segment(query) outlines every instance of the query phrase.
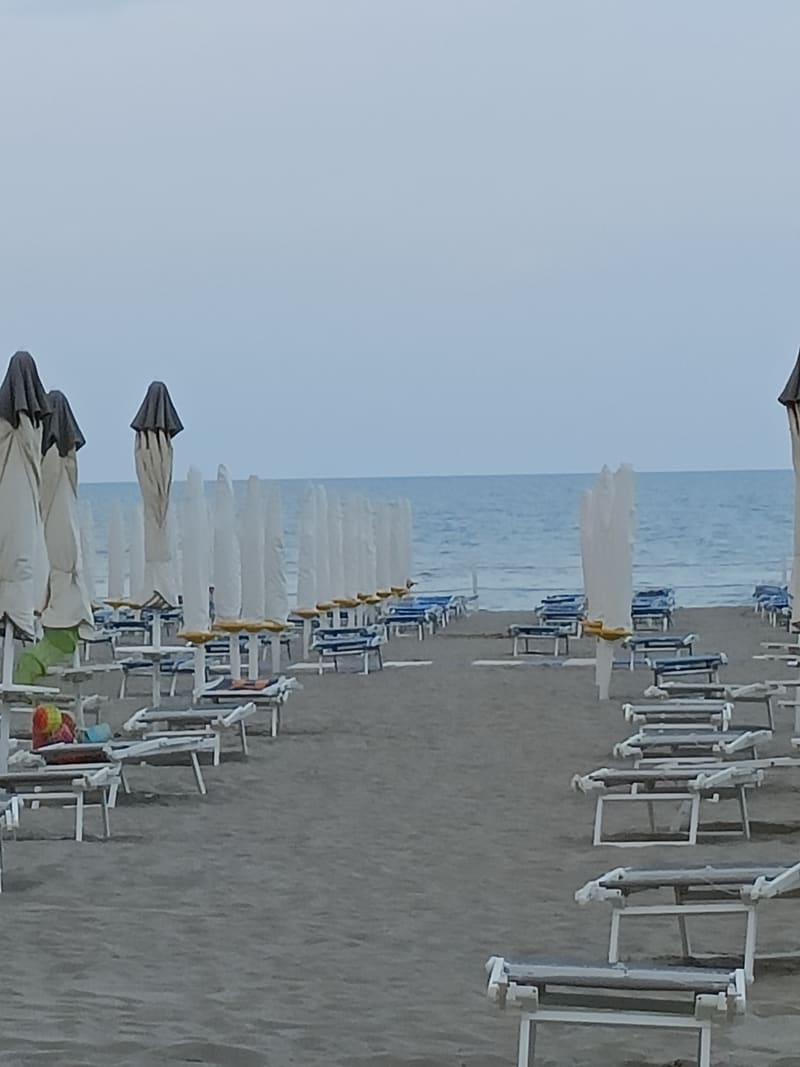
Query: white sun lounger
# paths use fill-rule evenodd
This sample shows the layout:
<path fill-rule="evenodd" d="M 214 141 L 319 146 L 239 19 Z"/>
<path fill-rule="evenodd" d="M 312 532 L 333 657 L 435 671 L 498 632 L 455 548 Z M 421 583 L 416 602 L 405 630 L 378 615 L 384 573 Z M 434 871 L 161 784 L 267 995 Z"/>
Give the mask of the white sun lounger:
<path fill-rule="evenodd" d="M 259 688 L 246 686 L 232 687 L 229 678 L 219 678 L 212 682 L 199 694 L 198 701 L 208 701 L 214 704 L 235 701 L 241 706 L 244 702 L 255 704 L 258 709 L 270 711 L 270 736 L 276 739 L 280 731 L 282 709 L 292 691 L 302 688 L 295 678 L 282 676 Z"/>
<path fill-rule="evenodd" d="M 753 981 L 755 960 L 759 958 L 784 958 L 800 956 L 800 950 L 790 953 L 770 954 L 759 957 L 756 952 L 757 930 L 757 906 L 763 900 L 794 899 L 800 898 L 800 862 L 792 866 L 748 864 L 657 869 L 616 868 L 588 882 L 574 894 L 576 901 L 583 905 L 596 902 L 610 903 L 612 909 L 608 959 L 611 964 L 619 961 L 620 926 L 623 918 L 640 918 L 650 920 L 667 916 L 677 919 L 683 957 L 687 960 L 699 958 L 692 950 L 687 925 L 687 917 L 741 916 L 745 919 L 744 942 L 739 954 L 748 983 Z M 662 893 L 668 899 L 644 904 L 638 903 L 640 896 Z M 718 951 L 714 957 L 728 955 Z"/>
<path fill-rule="evenodd" d="M 592 844 L 622 847 L 641 847 L 653 845 L 695 845 L 699 833 L 729 834 L 735 831 L 750 839 L 750 826 L 745 789 L 763 782 L 764 768 L 736 763 L 710 763 L 703 765 L 682 766 L 666 762 L 662 764 L 630 769 L 602 768 L 585 775 L 576 775 L 571 783 L 577 791 L 597 795 Z M 646 804 L 651 835 L 638 839 L 610 840 L 603 837 L 603 819 L 607 804 Z M 724 798 L 734 798 L 738 803 L 741 821 L 734 826 L 712 831 L 700 827 L 700 806 L 702 801 L 715 802 Z M 655 818 L 655 805 L 664 803 L 679 804 L 681 811 L 669 828 L 669 838 L 658 829 Z M 688 827 L 680 838 L 684 806 L 689 808 Z"/>
<path fill-rule="evenodd" d="M 119 768 L 119 783 L 126 794 L 130 793 L 126 772 L 126 765 L 139 765 L 156 763 L 178 755 L 188 755 L 198 791 L 203 796 L 208 795 L 199 760 L 200 754 L 209 754 L 215 766 L 219 761 L 219 738 L 215 735 L 188 733 L 167 736 L 155 734 L 136 739 L 116 739 L 103 743 L 60 743 L 49 745 L 32 751 L 52 767 L 65 765 L 58 762 L 67 757 L 83 756 L 89 764 L 94 758 L 99 764 L 105 761 Z M 117 788 L 116 783 L 109 797 L 109 808 L 116 805 Z M 80 763 L 70 763 L 71 767 L 81 767 Z"/>
<path fill-rule="evenodd" d="M 774 729 L 773 699 L 786 691 L 782 683 L 768 682 L 741 684 L 714 682 L 689 682 L 661 681 L 658 686 L 648 688 L 643 695 L 649 698 L 698 698 L 727 701 L 735 705 L 748 704 L 761 704 L 766 708 L 768 728 Z"/>
<path fill-rule="evenodd" d="M 83 842 L 84 826 L 84 807 L 91 797 L 97 798 L 102 811 L 103 837 L 110 837 L 109 809 L 111 805 L 112 792 L 119 786 L 120 769 L 118 764 L 103 763 L 86 765 L 76 764 L 53 767 L 49 766 L 10 771 L 0 775 L 0 790 L 13 794 L 24 803 L 35 809 L 39 804 L 53 803 L 75 807 L 75 842 Z"/>
<path fill-rule="evenodd" d="M 614 746 L 613 754 L 618 758 L 634 758 L 637 766 L 656 761 L 679 761 L 684 765 L 692 761 L 706 763 L 723 755 L 734 755 L 758 759 L 757 746 L 770 741 L 773 737 L 772 730 L 740 728 L 723 731 L 712 728 L 697 728 L 650 725 L 641 728 L 639 732 Z"/>
<path fill-rule="evenodd" d="M 0 798 L 0 892 L 2 892 L 2 880 L 5 860 L 3 848 L 3 836 L 5 831 L 15 831 L 19 826 L 19 813 L 22 801 L 12 793 L 1 793 Z"/>
<path fill-rule="evenodd" d="M 260 711 L 253 699 L 229 709 L 218 707 L 180 709 L 144 708 L 134 713 L 123 725 L 124 732 L 151 737 L 155 734 L 190 737 L 197 736 L 216 739 L 213 763 L 218 766 L 220 759 L 221 736 L 232 729 L 237 734 L 243 756 L 249 755 L 246 727 L 247 721 Z"/>
<path fill-rule="evenodd" d="M 716 970 L 698 967 L 668 967 L 655 965 L 583 964 L 537 961 L 515 961 L 493 956 L 487 963 L 489 999 L 501 1007 L 514 1006 L 521 1010 L 517 1067 L 533 1067 L 537 1025 L 549 1022 L 573 1025 L 623 1026 L 673 1030 L 689 1029 L 699 1033 L 697 1067 L 711 1067 L 711 1023 L 729 1023 L 746 1012 L 746 982 L 743 970 Z"/>
<path fill-rule="evenodd" d="M 623 705 L 623 714 L 627 722 L 639 725 L 671 724 L 682 727 L 709 725 L 724 731 L 729 728 L 735 706 L 728 701 L 703 699 L 697 700 L 669 699 L 649 703 L 637 704 L 627 703 Z"/>

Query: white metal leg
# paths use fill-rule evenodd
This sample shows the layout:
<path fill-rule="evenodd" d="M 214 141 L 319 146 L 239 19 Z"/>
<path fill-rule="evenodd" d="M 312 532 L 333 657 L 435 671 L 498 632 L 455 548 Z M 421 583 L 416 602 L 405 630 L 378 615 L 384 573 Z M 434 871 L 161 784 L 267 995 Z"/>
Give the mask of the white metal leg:
<path fill-rule="evenodd" d="M 198 790 L 202 796 L 207 795 L 207 791 L 199 762 L 198 756 L 196 752 L 191 752 L 190 757 L 195 778 Z"/>
<path fill-rule="evenodd" d="M 699 1040 L 698 1067 L 711 1067 L 711 1030 L 709 1024 L 704 1024 L 700 1030 Z"/>
<path fill-rule="evenodd" d="M 76 842 L 83 842 L 84 818 L 85 797 L 82 789 L 77 794 L 76 805 L 75 828 L 75 838 Z"/>

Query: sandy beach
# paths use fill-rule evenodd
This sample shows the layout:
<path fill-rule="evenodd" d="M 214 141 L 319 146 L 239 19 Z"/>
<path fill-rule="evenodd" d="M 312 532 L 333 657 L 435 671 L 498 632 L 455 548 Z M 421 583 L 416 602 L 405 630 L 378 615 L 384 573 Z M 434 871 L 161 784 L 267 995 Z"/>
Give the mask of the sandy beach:
<path fill-rule="evenodd" d="M 112 814 L 113 840 L 72 843 L 69 813 L 54 810 L 24 816 L 20 840 L 7 842 L 3 919 L 5 970 L 1 1063 L 10 1067 L 144 1067 L 183 1062 L 230 1067 L 346 1065 L 356 1067 L 507 1067 L 516 1062 L 516 1015 L 499 1013 L 486 999 L 483 966 L 489 954 L 522 951 L 563 958 L 605 958 L 609 913 L 601 906 L 578 908 L 572 893 L 588 879 L 616 865 L 797 859 L 800 840 L 799 783 L 794 771 L 781 771 L 752 798 L 755 840 L 678 849 L 627 850 L 591 847 L 592 801 L 569 790 L 571 774 L 610 764 L 612 745 L 627 734 L 619 703 L 642 694 L 650 673 L 615 671 L 609 705 L 595 703 L 592 670 L 548 667 L 477 668 L 473 659 L 508 657 L 507 623 L 525 616 L 477 613 L 422 644 L 406 638 L 392 642 L 390 659 L 431 658 L 433 665 L 361 677 L 302 675 L 303 690 L 291 697 L 279 740 L 256 735 L 248 761 L 232 756 L 208 772 L 209 798 L 196 796 L 189 769 L 142 768 L 132 772 L 133 793 Z M 787 1067 L 800 1063 L 799 977 L 785 966 L 758 974 L 744 1022 L 714 1035 L 714 1062 L 739 1067 Z M 546 1027 L 538 1050 L 543 1067 L 665 1067 L 692 1061 L 695 1040 L 682 1034 Z M 675 625 L 702 635 L 697 649 L 728 653 L 724 678 L 741 682 L 777 675 L 781 668 L 751 660 L 761 640 L 777 637 L 747 609 L 681 611 Z M 800 946 L 800 913 L 793 901 L 766 908 L 761 945 Z M 675 950 L 674 930 L 632 926 L 624 939 L 632 955 L 661 957 Z M 787 751 L 792 725 L 784 712 L 771 750 Z M 135 696 L 114 705 L 113 722 L 146 701 Z M 100 817 L 92 810 L 86 828 L 94 832 Z M 588 641 L 575 654 L 592 654 Z"/>

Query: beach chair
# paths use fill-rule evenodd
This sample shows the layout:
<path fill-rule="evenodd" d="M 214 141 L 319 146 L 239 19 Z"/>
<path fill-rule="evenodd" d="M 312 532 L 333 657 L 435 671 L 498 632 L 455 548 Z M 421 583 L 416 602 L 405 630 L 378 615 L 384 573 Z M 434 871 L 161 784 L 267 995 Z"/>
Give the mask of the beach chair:
<path fill-rule="evenodd" d="M 577 637 L 581 636 L 583 622 L 585 618 L 585 598 L 581 595 L 548 596 L 537 606 L 536 613 L 540 625 L 547 626 L 555 626 L 567 630 L 570 636 Z"/>
<path fill-rule="evenodd" d="M 562 641 L 564 646 L 564 653 L 568 655 L 571 627 L 559 625 L 513 624 L 507 629 L 512 639 L 512 656 L 516 658 L 520 655 L 520 644 L 524 654 L 538 653 L 551 654 L 556 657 L 560 656 Z M 535 645 L 542 643 L 549 647 L 531 649 L 531 642 Z"/>
<path fill-rule="evenodd" d="M 0 894 L 3 888 L 3 875 L 5 860 L 3 844 L 3 839 L 5 832 L 14 832 L 19 826 L 19 813 L 21 805 L 20 799 L 13 794 L 4 793 L 0 795 Z"/>
<path fill-rule="evenodd" d="M 773 739 L 772 731 L 766 729 L 732 728 L 722 731 L 712 727 L 692 727 L 657 724 L 643 725 L 637 733 L 614 746 L 613 753 L 616 758 L 634 759 L 636 767 L 655 762 L 672 761 L 706 763 L 718 759 L 723 755 L 754 759 L 758 758 L 757 746 Z"/>
<path fill-rule="evenodd" d="M 643 847 L 655 845 L 696 845 L 699 836 L 740 835 L 749 840 L 751 835 L 746 789 L 762 783 L 766 766 L 775 764 L 760 759 L 757 765 L 712 762 L 682 766 L 669 762 L 630 769 L 604 768 L 573 778 L 572 785 L 575 790 L 596 797 L 596 803 L 592 844 L 618 847 Z M 650 830 L 639 837 L 628 836 L 623 839 L 610 839 L 604 836 L 603 820 L 608 805 L 645 806 Z M 702 802 L 716 804 L 724 798 L 738 803 L 739 818 L 736 822 L 714 827 L 702 826 L 700 822 Z M 678 812 L 666 830 L 658 827 L 655 815 L 656 805 L 678 806 Z"/>
<path fill-rule="evenodd" d="M 575 900 L 582 905 L 599 902 L 612 905 L 608 957 L 610 963 L 619 962 L 622 918 L 645 919 L 649 924 L 663 917 L 676 918 L 683 958 L 688 961 L 705 958 L 693 951 L 686 920 L 693 915 L 707 920 L 717 916 L 731 916 L 744 918 L 743 943 L 737 955 L 749 984 L 754 980 L 755 960 L 795 958 L 800 954 L 800 948 L 794 951 L 757 955 L 758 908 L 762 902 L 777 900 L 798 900 L 800 896 L 800 862 L 791 866 L 775 864 L 708 865 L 697 867 L 651 869 L 624 867 L 615 868 L 588 882 L 575 893 Z M 641 903 L 642 896 L 663 898 Z M 727 952 L 715 951 L 713 958 L 728 956 Z"/>
<path fill-rule="evenodd" d="M 548 1022 L 568 1025 L 633 1026 L 656 1030 L 689 1030 L 698 1033 L 698 1067 L 710 1067 L 712 1023 L 730 1023 L 746 1012 L 746 979 L 743 971 L 691 967 L 553 962 L 541 960 L 512 960 L 494 956 L 485 964 L 488 975 L 487 996 L 501 1008 L 516 1007 L 520 1012 L 517 1067 L 534 1067 L 537 1027 Z"/>
<path fill-rule="evenodd" d="M 659 686 L 650 687 L 644 692 L 645 697 L 667 701 L 699 698 L 715 702 L 721 701 L 730 703 L 733 707 L 753 704 L 763 706 L 766 712 L 766 727 L 775 730 L 773 701 L 786 691 L 784 684 L 769 681 L 745 684 L 735 683 L 670 681 L 661 681 Z"/>
<path fill-rule="evenodd" d="M 674 652 L 676 656 L 686 655 L 691 656 L 693 651 L 694 642 L 698 640 L 697 635 L 691 633 L 682 635 L 663 633 L 656 634 L 646 633 L 635 633 L 623 640 L 623 646 L 629 650 L 630 656 L 630 671 L 635 670 L 637 654 L 647 657 L 647 653 L 658 652 Z"/>
<path fill-rule="evenodd" d="M 670 725 L 682 727 L 693 726 L 712 726 L 720 730 L 729 729 L 735 707 L 731 702 L 723 700 L 708 700 L 668 699 L 646 703 L 625 703 L 622 708 L 625 721 L 637 725 Z"/>
<path fill-rule="evenodd" d="M 335 672 L 339 672 L 339 663 L 343 658 L 354 657 L 361 658 L 363 665 L 362 673 L 367 676 L 370 672 L 370 662 L 376 663 L 379 670 L 383 669 L 382 647 L 386 640 L 385 635 L 376 628 L 369 627 L 360 628 L 318 629 L 314 635 L 311 648 L 317 653 L 319 675 L 323 674 L 325 662 L 333 662 Z"/>
<path fill-rule="evenodd" d="M 255 704 L 257 709 L 268 712 L 270 716 L 270 736 L 274 739 L 278 737 L 281 728 L 282 710 L 292 691 L 302 688 L 294 677 L 281 676 L 273 680 L 261 679 L 253 681 L 243 679 L 235 680 L 224 677 L 216 679 L 208 684 L 199 696 L 196 703 L 207 701 L 213 704 L 229 703 L 234 702 L 239 706 L 244 702 Z"/>
<path fill-rule="evenodd" d="M 128 766 L 140 766 L 146 764 L 161 764 L 181 755 L 188 755 L 198 792 L 202 797 L 208 794 L 199 760 L 201 754 L 209 755 L 214 766 L 219 763 L 219 737 L 214 735 L 187 732 L 182 735 L 174 734 L 170 736 L 152 734 L 136 739 L 115 739 L 102 743 L 55 743 L 32 751 L 49 766 L 68 764 L 73 767 L 81 767 L 81 762 L 101 764 L 106 762 L 119 768 L 119 783 L 124 793 L 129 794 L 130 790 L 126 771 Z M 117 787 L 109 794 L 109 808 L 116 805 Z"/>
<path fill-rule="evenodd" d="M 442 615 L 437 609 L 402 605 L 396 607 L 392 607 L 382 616 L 381 621 L 389 638 L 394 635 L 399 636 L 409 631 L 416 634 L 419 641 L 424 641 L 426 634 L 433 635 L 437 627 L 437 620 Z"/>
<path fill-rule="evenodd" d="M 653 685 L 659 688 L 665 679 L 697 675 L 706 676 L 709 683 L 719 683 L 719 669 L 727 663 L 727 658 L 724 653 L 719 652 L 701 655 L 682 656 L 666 659 L 647 659 L 645 664 L 653 670 Z"/>
<path fill-rule="evenodd" d="M 213 763 L 219 765 L 222 736 L 230 731 L 236 733 L 243 756 L 248 756 L 247 722 L 260 711 L 256 703 L 250 699 L 229 709 L 218 707 L 179 709 L 144 708 L 137 711 L 122 725 L 126 733 L 139 734 L 146 738 L 156 735 L 191 737 L 195 736 L 215 738 L 217 743 L 214 747 Z"/>
<path fill-rule="evenodd" d="M 109 809 L 119 783 L 119 765 L 104 762 L 99 764 L 76 764 L 56 767 L 44 766 L 11 770 L 0 775 L 0 791 L 12 795 L 25 806 L 34 810 L 41 804 L 55 804 L 75 807 L 75 842 L 82 842 L 84 835 L 84 814 L 86 804 L 95 801 L 101 807 L 103 836 L 110 837 Z"/>
<path fill-rule="evenodd" d="M 635 631 L 646 630 L 659 630 L 663 632 L 667 631 L 672 625 L 672 618 L 675 601 L 674 596 L 674 590 L 667 588 L 639 590 L 634 595 L 631 606 L 631 617 Z"/>

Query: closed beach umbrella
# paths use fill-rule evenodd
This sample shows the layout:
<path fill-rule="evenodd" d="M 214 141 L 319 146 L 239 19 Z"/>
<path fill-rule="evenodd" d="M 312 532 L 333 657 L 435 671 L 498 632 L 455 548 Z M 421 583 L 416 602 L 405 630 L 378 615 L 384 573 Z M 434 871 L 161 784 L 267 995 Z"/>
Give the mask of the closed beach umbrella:
<path fill-rule="evenodd" d="M 126 576 L 125 553 L 125 537 L 123 515 L 120 503 L 116 500 L 112 508 L 109 526 L 108 549 L 108 594 L 107 598 L 110 602 L 123 600 L 125 594 L 125 580 Z"/>
<path fill-rule="evenodd" d="M 181 543 L 183 636 L 194 645 L 194 682 L 193 687 L 195 698 L 205 686 L 205 642 L 210 636 L 209 599 L 209 544 L 208 513 L 202 473 L 193 466 L 188 472 L 186 490 L 181 509 Z"/>
<path fill-rule="evenodd" d="M 239 542 L 237 534 L 235 500 L 232 483 L 226 468 L 221 464 L 218 468 L 214 499 L 214 525 L 213 574 L 215 612 L 215 626 L 229 633 L 231 677 L 238 679 L 241 675 L 239 632 L 236 623 L 241 617 L 241 562 Z"/>
<path fill-rule="evenodd" d="M 590 560 L 591 584 L 590 602 L 591 618 L 588 628 L 597 638 L 596 663 L 596 681 L 600 700 L 608 700 L 615 647 L 632 630 L 631 615 L 634 516 L 634 489 L 632 468 L 622 465 L 613 476 L 605 467 L 589 497 L 588 555 Z"/>
<path fill-rule="evenodd" d="M 298 517 L 297 534 L 297 578 L 295 615 L 303 620 L 303 658 L 308 659 L 310 643 L 312 619 L 317 617 L 317 571 L 316 514 L 317 498 L 314 486 L 308 486 L 304 493 Z"/>
<path fill-rule="evenodd" d="M 208 541 L 207 512 L 202 474 L 197 468 L 191 467 L 188 472 L 186 490 L 181 509 L 181 542 L 183 617 L 184 630 L 188 632 L 207 634 L 209 630 L 209 604 Z"/>
<path fill-rule="evenodd" d="M 403 584 L 408 585 L 413 582 L 414 567 L 413 536 L 413 511 L 411 501 L 406 498 L 401 501 L 402 521 L 402 551 L 403 573 Z"/>
<path fill-rule="evenodd" d="M 17 352 L 12 358 L 0 388 L 0 623 L 10 624 L 22 634 L 32 638 L 34 634 L 34 552 L 41 528 L 40 498 L 42 422 L 47 410 L 46 394 L 33 359 L 28 352 Z M 3 684 L 11 683 L 5 669 L 7 664 L 4 656 Z M 3 633 L 10 637 L 11 630 L 5 624 Z"/>
<path fill-rule="evenodd" d="M 284 544 L 284 526 L 281 494 L 279 486 L 273 485 L 267 488 L 265 499 L 264 544 L 265 614 L 270 630 L 271 664 L 273 676 L 280 673 L 281 637 L 281 628 L 286 628 L 289 609 Z"/>
<path fill-rule="evenodd" d="M 361 505 L 360 498 L 356 496 L 350 496 L 343 499 L 342 526 L 343 579 L 346 597 L 353 597 L 362 590 L 361 579 L 361 538 L 360 534 L 361 514 Z"/>
<path fill-rule="evenodd" d="M 215 611 L 218 620 L 226 622 L 239 619 L 241 614 L 241 570 L 239 544 L 236 532 L 236 514 L 233 488 L 227 469 L 221 464 L 218 469 L 214 499 L 214 524 L 213 575 Z"/>
<path fill-rule="evenodd" d="M 7 769 L 10 731 L 9 716 L 2 705 L 13 682 L 15 631 L 30 638 L 34 633 L 34 553 L 37 536 L 41 528 L 40 496 L 42 423 L 47 410 L 46 397 L 34 360 L 28 352 L 18 352 L 12 358 L 0 387 L 0 633 L 3 637 L 2 686 L 0 690 L 0 772 Z"/>
<path fill-rule="evenodd" d="M 265 619 L 264 593 L 265 589 L 264 570 L 264 500 L 261 482 L 255 475 L 248 479 L 244 508 L 242 513 L 240 543 L 241 547 L 242 603 L 242 618 L 247 621 L 260 622 Z"/>
<path fill-rule="evenodd" d="M 144 544 L 145 566 L 143 597 L 143 605 L 157 610 L 176 606 L 177 599 L 169 517 L 169 511 L 173 464 L 173 438 L 184 429 L 166 386 L 161 382 L 153 382 L 149 387 L 140 408 L 131 424 L 135 432 L 135 461 L 137 478 L 141 491 L 144 515 Z"/>
<path fill-rule="evenodd" d="M 96 571 L 97 567 L 96 558 L 95 524 L 93 510 L 90 503 L 83 499 L 79 502 L 80 520 L 80 533 L 84 580 L 90 602 L 94 603 L 96 596 Z"/>
<path fill-rule="evenodd" d="M 135 504 L 129 512 L 129 596 L 133 604 L 141 604 L 144 598 L 145 576 L 144 531 L 144 521 L 143 508 L 141 504 Z"/>
<path fill-rule="evenodd" d="M 315 490 L 316 498 L 315 521 L 317 596 L 317 606 L 326 611 L 330 604 L 332 594 L 330 576 L 330 547 L 328 521 L 328 509 L 327 494 L 324 486 L 318 485 Z"/>
<path fill-rule="evenodd" d="M 18 681 L 30 686 L 43 677 L 51 666 L 76 653 L 80 637 L 93 631 L 93 612 L 84 577 L 77 492 L 78 488 L 77 452 L 85 442 L 66 397 L 57 390 L 47 395 L 48 414 L 44 420 L 42 433 L 41 506 L 48 572 L 43 603 L 42 619 L 43 635 L 37 643 L 21 655 L 17 665 L 16 676 Z"/>
<path fill-rule="evenodd" d="M 376 505 L 375 512 L 376 577 L 378 591 L 386 593 L 390 591 L 392 583 L 392 516 L 391 503 L 381 502 Z"/>
<path fill-rule="evenodd" d="M 46 630 L 70 630 L 76 637 L 79 626 L 93 629 L 93 615 L 84 578 L 78 503 L 78 467 L 77 454 L 85 441 L 65 394 L 54 390 L 46 396 L 50 412 L 44 422 L 41 494 L 41 504 L 45 538 L 50 568 L 46 604 L 41 621 Z"/>
<path fill-rule="evenodd" d="M 288 590 L 285 561 L 284 540 L 284 525 L 281 492 L 277 484 L 269 487 L 266 496 L 265 521 L 265 615 L 267 619 L 279 623 L 285 623 L 289 614 L 288 597 Z"/>
<path fill-rule="evenodd" d="M 340 497 L 336 493 L 329 491 L 327 495 L 327 518 L 329 553 L 330 586 L 331 600 L 346 598 L 347 594 L 344 576 L 343 541 L 343 522 L 341 502 Z"/>
<path fill-rule="evenodd" d="M 263 627 L 265 620 L 264 530 L 264 500 L 261 482 L 255 475 L 248 479 L 245 504 L 241 522 L 241 536 L 242 610 L 243 628 L 248 629 L 248 677 L 254 680 L 258 677 L 259 661 L 259 641 L 257 628 Z"/>
<path fill-rule="evenodd" d="M 791 624 L 793 630 L 800 629 L 800 353 L 792 372 L 778 401 L 786 407 L 788 417 L 795 484 L 794 499 L 794 518 L 793 555 L 790 582 L 791 608 Z"/>
<path fill-rule="evenodd" d="M 369 498 L 361 497 L 361 543 L 360 547 L 361 569 L 361 592 L 373 598 L 379 588 L 378 575 L 378 566 L 376 510 Z"/>

